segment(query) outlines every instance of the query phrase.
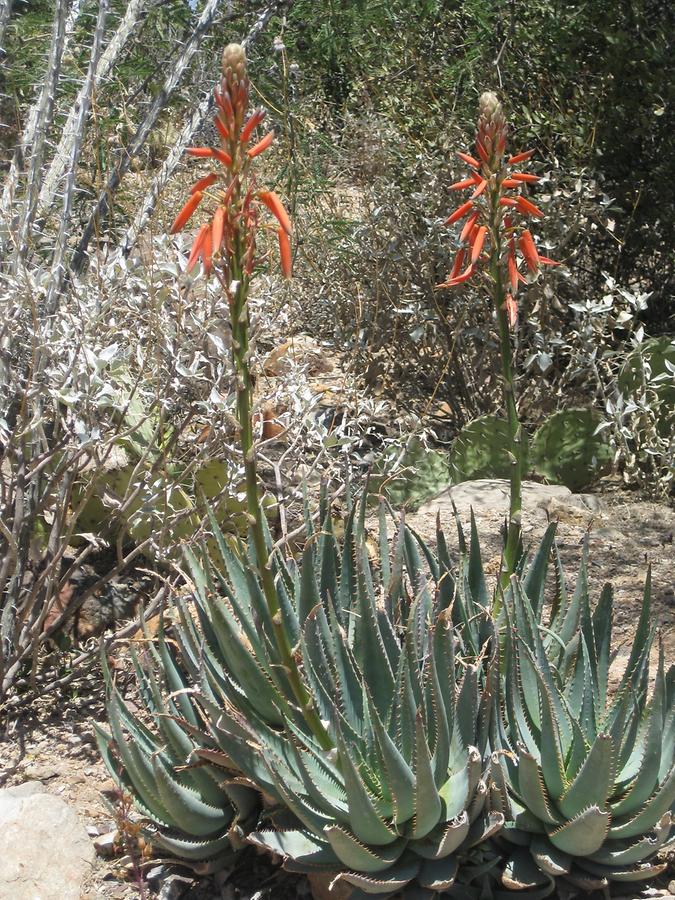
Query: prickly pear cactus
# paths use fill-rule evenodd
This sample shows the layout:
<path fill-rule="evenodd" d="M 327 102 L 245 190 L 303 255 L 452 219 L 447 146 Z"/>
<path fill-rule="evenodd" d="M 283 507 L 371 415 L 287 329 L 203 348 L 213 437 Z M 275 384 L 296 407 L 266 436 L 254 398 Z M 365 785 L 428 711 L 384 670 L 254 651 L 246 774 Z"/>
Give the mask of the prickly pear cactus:
<path fill-rule="evenodd" d="M 493 415 L 486 415 L 471 422 L 463 428 L 453 443 L 450 456 L 452 478 L 455 483 L 479 478 L 509 478 L 511 473 L 511 461 L 507 450 L 510 440 L 507 422 Z M 524 457 L 523 474 L 527 473 L 529 450 L 527 433 L 522 428 L 522 439 L 524 443 Z"/>
<path fill-rule="evenodd" d="M 386 496 L 390 503 L 397 508 L 405 506 L 409 509 L 415 509 L 432 496 L 447 486 L 450 481 L 450 469 L 446 454 L 428 448 L 421 441 L 414 439 L 410 444 L 401 457 L 401 446 L 390 447 L 376 465 L 370 484 L 372 493 Z"/>
<path fill-rule="evenodd" d="M 160 534 L 164 522 L 177 513 L 186 512 L 194 509 L 194 503 L 175 472 L 154 474 L 142 468 L 138 471 L 135 463 L 130 463 L 120 468 L 103 472 L 96 476 L 93 487 L 84 482 L 76 484 L 73 493 L 73 508 L 77 509 L 88 489 L 92 492 L 78 516 L 77 531 L 81 533 L 92 533 L 111 541 L 116 539 L 123 530 L 131 541 L 138 544 L 146 540 L 154 533 Z M 198 528 L 199 520 L 195 512 L 172 522 L 169 538 L 172 542 L 186 538 Z M 122 510 L 125 499 L 140 485 L 140 490 L 132 502 Z"/>
<path fill-rule="evenodd" d="M 647 386 L 656 393 L 656 402 L 659 408 L 658 413 L 659 431 L 664 435 L 671 432 L 675 415 L 675 340 L 668 336 L 645 340 L 629 355 L 618 377 L 618 388 L 624 397 L 641 394 Z"/>
<path fill-rule="evenodd" d="M 554 413 L 536 431 L 531 443 L 532 462 L 536 472 L 550 482 L 564 485 L 573 491 L 583 490 L 591 485 L 600 477 L 611 470 L 612 453 L 602 434 L 595 433 L 601 419 L 593 410 L 572 408 Z"/>

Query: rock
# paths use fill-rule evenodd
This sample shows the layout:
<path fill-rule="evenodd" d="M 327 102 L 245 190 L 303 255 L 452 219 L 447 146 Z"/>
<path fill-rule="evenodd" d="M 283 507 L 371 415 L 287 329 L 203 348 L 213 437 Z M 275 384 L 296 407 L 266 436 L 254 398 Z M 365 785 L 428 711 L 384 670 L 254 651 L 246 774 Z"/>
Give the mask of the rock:
<path fill-rule="evenodd" d="M 89 873 L 94 859 L 94 850 L 84 827 L 73 810 L 61 799 L 45 792 L 43 785 L 32 781 L 21 785 L 0 790 L 0 896 L 21 900 L 79 900 L 81 893 L 81 884 Z"/>
<path fill-rule="evenodd" d="M 169 876 L 162 884 L 160 892 L 158 896 L 158 900 L 179 900 L 193 884 L 193 879 L 175 874 Z"/>
<path fill-rule="evenodd" d="M 112 857 L 115 853 L 115 846 L 117 835 L 117 831 L 115 830 L 98 836 L 94 838 L 93 845 L 98 855 L 107 858 Z"/>
<path fill-rule="evenodd" d="M 477 518 L 487 511 L 492 515 L 504 516 L 508 512 L 510 487 L 507 479 L 477 479 L 450 486 L 422 505 L 416 513 L 416 517 L 433 516 L 440 512 L 442 521 L 450 523 L 454 520 L 452 505 L 454 503 L 462 520 L 468 519 L 472 508 Z M 534 482 L 523 481 L 523 512 L 539 511 L 539 518 L 545 517 L 546 506 L 553 500 L 569 502 L 572 495 L 570 490 L 563 486 L 538 484 Z"/>

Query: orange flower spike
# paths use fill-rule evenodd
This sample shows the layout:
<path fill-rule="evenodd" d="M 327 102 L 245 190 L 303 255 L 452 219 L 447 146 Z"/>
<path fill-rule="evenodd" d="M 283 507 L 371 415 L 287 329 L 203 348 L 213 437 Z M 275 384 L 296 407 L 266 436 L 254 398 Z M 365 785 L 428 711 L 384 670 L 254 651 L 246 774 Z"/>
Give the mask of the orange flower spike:
<path fill-rule="evenodd" d="M 543 218 L 544 216 L 544 212 L 524 197 L 520 195 L 517 200 L 517 207 L 521 213 L 532 215 L 536 217 Z"/>
<path fill-rule="evenodd" d="M 288 279 L 292 278 L 292 257 L 291 246 L 288 234 L 283 227 L 278 227 L 278 235 L 280 258 L 281 270 L 284 277 Z"/>
<path fill-rule="evenodd" d="M 525 229 L 520 235 L 518 243 L 529 270 L 535 274 L 539 268 L 539 258 L 532 235 L 529 230 Z"/>
<path fill-rule="evenodd" d="M 456 209 L 445 221 L 445 225 L 450 225 L 467 215 L 473 207 L 473 202 L 469 200 Z"/>
<path fill-rule="evenodd" d="M 510 207 L 518 207 L 518 201 L 512 198 L 502 197 L 499 201 L 499 206 Z"/>
<path fill-rule="evenodd" d="M 190 271 L 194 267 L 202 252 L 202 248 L 206 235 L 210 229 L 210 224 L 206 223 L 201 226 L 197 234 L 193 243 L 189 259 L 187 265 L 187 271 Z"/>
<path fill-rule="evenodd" d="M 251 159 L 255 158 L 267 149 L 272 143 L 274 139 L 274 132 L 272 131 L 266 135 L 256 144 L 247 151 L 247 155 Z"/>
<path fill-rule="evenodd" d="M 513 188 L 520 187 L 520 182 L 511 178 L 504 178 L 501 182 L 501 186 L 505 188 Z"/>
<path fill-rule="evenodd" d="M 210 173 L 197 181 L 190 190 L 192 194 L 193 194 L 199 191 L 203 191 L 214 184 L 218 180 L 218 176 L 214 173 Z"/>
<path fill-rule="evenodd" d="M 266 114 L 262 108 L 255 111 L 250 117 L 242 130 L 240 137 L 240 142 L 242 145 L 247 143 L 256 127 L 262 122 Z"/>
<path fill-rule="evenodd" d="M 460 235 L 460 243 L 463 243 L 471 233 L 480 215 L 480 212 L 474 212 L 469 218 L 465 224 Z"/>
<path fill-rule="evenodd" d="M 213 218 L 212 231 L 211 240 L 212 238 L 212 253 L 215 254 L 219 252 L 222 244 L 224 232 L 225 219 L 227 211 L 224 206 L 219 206 L 216 211 Z"/>
<path fill-rule="evenodd" d="M 525 161 L 529 159 L 535 154 L 535 150 L 530 150 L 511 156 L 507 161 L 509 165 L 516 164 Z"/>
<path fill-rule="evenodd" d="M 487 232 L 487 227 L 481 226 L 477 231 L 472 244 L 471 253 L 471 260 L 472 264 L 475 264 L 481 254 Z"/>
<path fill-rule="evenodd" d="M 480 161 L 476 159 L 468 154 L 461 152 L 457 152 L 458 157 L 470 166 L 476 169 L 480 168 Z"/>
<path fill-rule="evenodd" d="M 292 228 L 291 221 L 280 199 L 276 193 L 272 191 L 261 191 L 257 194 L 261 201 L 277 219 L 279 223 L 286 233 L 290 235 Z"/>
<path fill-rule="evenodd" d="M 203 198 L 203 192 L 197 191 L 190 196 L 176 217 L 172 225 L 169 233 L 174 234 L 182 230 L 196 210 Z"/>
<path fill-rule="evenodd" d="M 234 120 L 234 112 L 229 94 L 227 91 L 222 94 L 216 90 L 215 93 L 216 102 L 224 113 L 228 122 L 233 124 Z"/>
<path fill-rule="evenodd" d="M 214 158 L 214 152 L 212 148 L 202 147 L 188 147 L 185 152 L 189 155 L 200 158 Z"/>

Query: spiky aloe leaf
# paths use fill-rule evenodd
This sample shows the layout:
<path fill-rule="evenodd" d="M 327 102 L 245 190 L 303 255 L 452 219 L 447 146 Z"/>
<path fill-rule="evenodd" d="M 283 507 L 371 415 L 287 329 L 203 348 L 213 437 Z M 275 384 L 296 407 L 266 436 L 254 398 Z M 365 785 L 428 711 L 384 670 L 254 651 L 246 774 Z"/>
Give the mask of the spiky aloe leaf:
<path fill-rule="evenodd" d="M 530 843 L 530 852 L 535 862 L 542 872 L 555 877 L 564 875 L 570 873 L 572 862 L 572 856 L 558 849 L 542 836 L 534 835 Z"/>
<path fill-rule="evenodd" d="M 614 785 L 615 749 L 610 735 L 600 733 L 597 737 L 577 775 L 557 802 L 557 807 L 565 817 L 572 818 L 589 805 L 605 808 Z"/>
<path fill-rule="evenodd" d="M 611 818 L 610 813 L 601 809 L 597 806 L 592 805 L 580 812 L 577 816 L 558 828 L 549 832 L 549 839 L 554 846 L 563 852 L 575 857 L 589 855 L 597 851 L 602 845 L 607 835 Z"/>
<path fill-rule="evenodd" d="M 535 864 L 530 854 L 520 849 L 515 849 L 507 860 L 502 876 L 502 884 L 511 890 L 519 891 L 529 888 L 534 888 L 544 885 L 548 886 L 552 884 L 553 880 L 551 876 L 541 871 Z"/>
<path fill-rule="evenodd" d="M 417 876 L 420 870 L 420 861 L 413 859 L 406 859 L 392 866 L 383 874 L 376 878 L 354 872 L 344 872 L 337 877 L 336 881 L 344 881 L 357 887 L 367 894 L 392 894 L 402 889 Z"/>
<path fill-rule="evenodd" d="M 423 862 L 418 875 L 417 880 L 421 886 L 435 892 L 439 892 L 444 891 L 450 888 L 454 882 L 459 868 L 458 860 L 452 856 L 446 856 L 441 858 Z"/>
<path fill-rule="evenodd" d="M 335 853 L 342 863 L 352 869 L 367 873 L 375 873 L 382 872 L 388 869 L 398 860 L 405 849 L 407 842 L 402 838 L 398 839 L 386 846 L 371 844 L 367 846 L 359 841 L 355 836 L 342 827 L 336 825 L 324 828 L 324 833 Z"/>
<path fill-rule="evenodd" d="M 653 831 L 634 841 L 613 841 L 588 857 L 589 861 L 613 868 L 620 866 L 636 864 L 655 855 L 666 843 L 670 838 L 673 825 L 671 813 L 665 813 L 656 824 Z"/>
<path fill-rule="evenodd" d="M 321 867 L 335 868 L 337 861 L 336 857 L 329 844 L 303 831 L 293 830 L 263 830 L 250 833 L 247 838 L 250 843 L 288 859 L 292 859 L 297 866 L 307 867 L 308 871 Z"/>
<path fill-rule="evenodd" d="M 195 861 L 201 861 L 214 858 L 230 847 L 230 841 L 228 833 L 223 834 L 215 838 L 203 841 L 193 841 L 175 837 L 159 832 L 154 832 L 151 839 L 153 843 L 180 859 Z M 234 860 L 234 850 L 231 855 Z"/>

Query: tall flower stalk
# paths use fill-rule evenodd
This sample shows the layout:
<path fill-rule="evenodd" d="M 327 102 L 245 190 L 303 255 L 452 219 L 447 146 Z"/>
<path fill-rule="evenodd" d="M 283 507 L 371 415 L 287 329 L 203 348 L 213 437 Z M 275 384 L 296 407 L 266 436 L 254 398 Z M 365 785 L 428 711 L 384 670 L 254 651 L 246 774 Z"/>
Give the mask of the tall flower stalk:
<path fill-rule="evenodd" d="M 292 260 L 290 237 L 293 225 L 279 197 L 272 191 L 258 189 L 252 167 L 254 160 L 272 144 L 275 135 L 271 130 L 258 140 L 254 137 L 265 116 L 264 110 L 257 109 L 249 113 L 249 83 L 244 50 L 239 44 L 229 44 L 223 52 L 221 84 L 215 95 L 218 110 L 214 122 L 220 137 L 220 147 L 193 147 L 186 151 L 193 157 L 210 159 L 220 164 L 218 171 L 207 174 L 193 185 L 190 196 L 172 224 L 171 234 L 182 230 L 198 209 L 207 204 L 213 208 L 212 217 L 197 230 L 188 262 L 189 270 L 201 261 L 206 275 L 213 275 L 219 280 L 229 304 L 232 339 L 232 359 L 235 371 L 237 420 L 244 463 L 247 515 L 264 595 L 273 625 L 276 644 L 283 668 L 297 702 L 310 728 L 321 745 L 330 748 L 332 743 L 312 703 L 299 671 L 283 621 L 265 533 L 264 513 L 260 498 L 253 425 L 253 381 L 251 367 L 249 292 L 252 277 L 261 260 L 257 254 L 257 236 L 263 213 L 270 212 L 275 218 L 281 271 L 286 278 L 291 278 Z"/>
<path fill-rule="evenodd" d="M 494 614 L 499 611 L 502 595 L 515 569 L 521 550 L 522 481 L 524 461 L 523 433 L 518 414 L 511 331 L 517 325 L 517 305 L 515 299 L 520 283 L 528 283 L 521 269 L 521 261 L 530 275 L 536 275 L 541 265 L 557 265 L 554 261 L 539 254 L 526 221 L 531 217 L 542 218 L 544 213 L 521 192 L 525 187 L 538 181 L 538 177 L 512 168 L 530 159 L 534 152 L 530 150 L 510 156 L 506 154 L 507 126 L 501 103 L 493 92 L 485 92 L 479 100 L 479 117 L 475 142 L 476 156 L 461 152 L 457 155 L 470 167 L 468 177 L 452 185 L 451 190 L 471 190 L 470 197 L 446 219 L 446 226 L 463 221 L 457 253 L 449 277 L 438 289 L 457 287 L 473 279 L 483 278 L 493 302 L 499 334 L 503 399 L 509 430 L 509 454 L 511 463 L 509 516 L 498 590 L 494 603 Z"/>

